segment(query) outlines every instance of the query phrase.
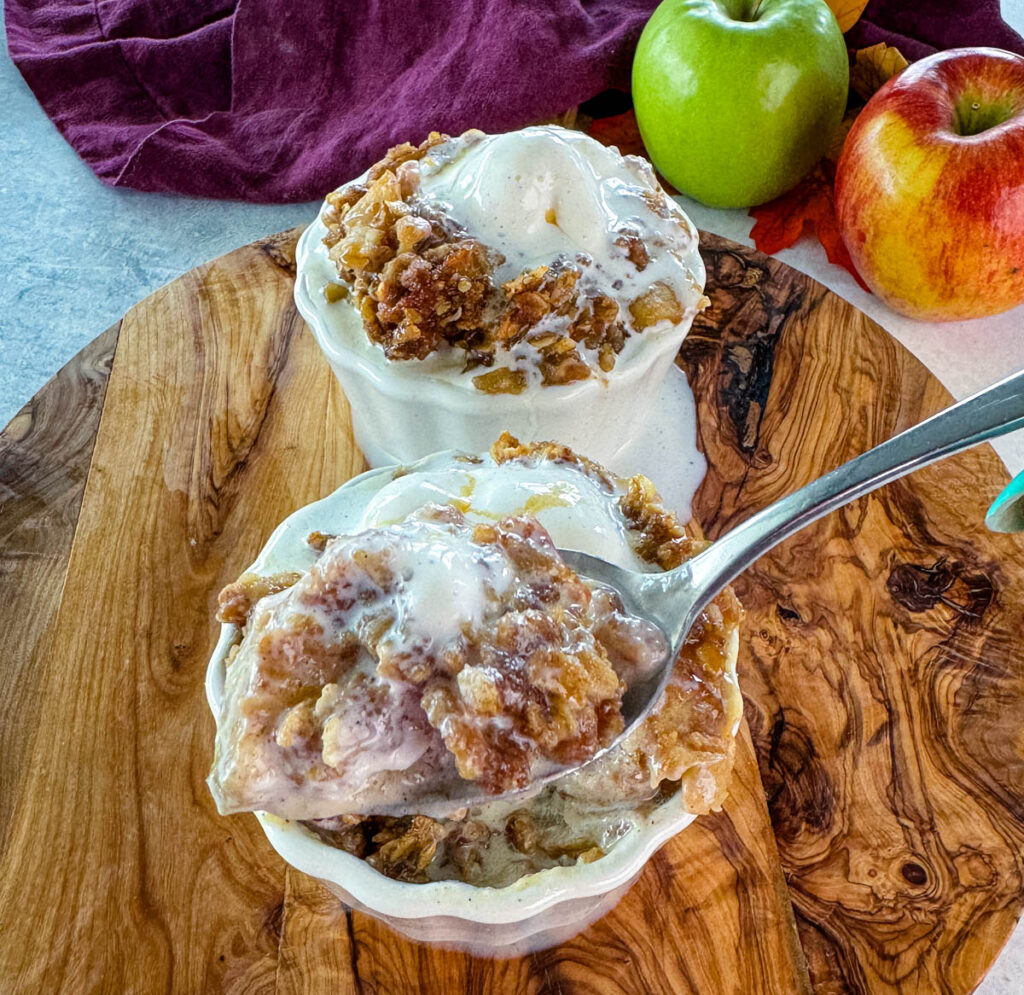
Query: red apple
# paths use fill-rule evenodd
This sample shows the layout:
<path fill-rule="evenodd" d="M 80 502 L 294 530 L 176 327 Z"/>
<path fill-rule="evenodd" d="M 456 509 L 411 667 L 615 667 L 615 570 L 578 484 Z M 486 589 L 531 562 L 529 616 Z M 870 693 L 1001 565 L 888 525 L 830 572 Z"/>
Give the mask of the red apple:
<path fill-rule="evenodd" d="M 839 227 L 857 269 L 868 285 L 893 308 L 912 317 L 930 320 L 952 320 L 996 314 L 1024 302 L 1024 57 L 997 49 L 967 48 L 941 52 L 913 64 L 885 84 L 867 104 L 851 128 L 837 166 L 835 192 Z"/>

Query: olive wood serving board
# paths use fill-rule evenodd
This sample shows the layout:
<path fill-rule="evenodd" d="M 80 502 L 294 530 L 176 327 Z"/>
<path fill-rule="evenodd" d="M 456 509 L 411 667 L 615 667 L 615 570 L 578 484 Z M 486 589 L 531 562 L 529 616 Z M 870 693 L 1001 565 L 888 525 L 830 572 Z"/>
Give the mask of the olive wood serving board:
<path fill-rule="evenodd" d="M 242 248 L 183 276 L 145 300 L 68 364 L 0 435 L 0 985 L 4 992 L 318 992 L 743 993 L 971 991 L 995 958 L 1024 906 L 1024 546 L 983 530 L 983 511 L 1007 475 L 988 447 L 948 460 L 832 515 L 760 561 L 736 586 L 748 612 L 739 660 L 747 709 L 732 793 L 722 812 L 703 817 L 659 852 L 618 907 L 569 943 L 518 960 L 485 960 L 413 944 L 337 900 L 274 855 L 252 816 L 218 817 L 204 782 L 212 754 L 213 724 L 203 693 L 216 592 L 248 564 L 278 520 L 362 470 L 343 396 L 291 302 L 296 231 Z M 699 436 L 711 467 L 695 501 L 696 518 L 713 537 L 775 498 L 949 403 L 949 396 L 918 362 L 855 308 L 791 268 L 724 240 L 704 235 L 711 302 L 679 354 L 698 401 Z"/>

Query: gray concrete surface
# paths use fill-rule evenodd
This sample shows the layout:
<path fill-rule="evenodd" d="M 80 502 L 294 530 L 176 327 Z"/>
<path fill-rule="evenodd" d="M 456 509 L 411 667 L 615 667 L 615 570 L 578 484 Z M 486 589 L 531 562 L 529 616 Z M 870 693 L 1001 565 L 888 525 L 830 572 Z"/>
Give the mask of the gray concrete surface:
<path fill-rule="evenodd" d="M 0 428 L 76 352 L 121 316 L 132 304 L 196 265 L 257 238 L 312 219 L 317 205 L 258 205 L 149 194 L 107 188 L 96 179 L 47 118 L 7 54 L 5 38 L 0 68 L 0 243 L 4 264 L 0 270 Z"/>

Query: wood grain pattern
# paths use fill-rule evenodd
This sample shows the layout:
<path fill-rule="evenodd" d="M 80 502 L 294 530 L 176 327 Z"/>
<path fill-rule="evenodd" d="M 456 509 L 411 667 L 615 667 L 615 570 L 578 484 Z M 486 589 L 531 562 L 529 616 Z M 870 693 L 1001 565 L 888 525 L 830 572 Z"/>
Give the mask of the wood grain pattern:
<path fill-rule="evenodd" d="M 213 813 L 204 782 L 213 728 L 201 691 L 203 659 L 209 655 L 215 590 L 238 571 L 285 512 L 330 490 L 363 464 L 350 439 L 346 406 L 300 320 L 287 306 L 292 276 L 259 246 L 190 273 L 131 310 L 122 323 L 62 596 L 46 654 L 34 653 L 30 662 L 45 700 L 34 729 L 18 726 L 33 741 L 18 783 L 0 883 L 2 954 L 0 977 L 20 991 L 246 991 L 274 985 L 280 927 L 274 916 L 284 899 L 284 872 L 253 820 L 222 820 Z M 281 417 L 288 406 L 305 413 L 299 418 Z"/>
<path fill-rule="evenodd" d="M 747 715 L 815 989 L 830 993 L 971 991 L 1012 930 L 1024 903 L 1024 752 L 1020 721 L 1024 689 L 1024 549 L 1018 537 L 996 536 L 983 529 L 983 513 L 1007 475 L 987 446 L 928 468 L 824 519 L 758 562 L 736 585 L 750 618 L 740 663 Z M 696 500 L 696 513 L 713 536 L 821 473 L 946 406 L 947 394 L 894 340 L 813 281 L 775 262 L 711 241 L 709 280 L 719 289 L 682 355 L 700 406 L 701 443 L 712 467 Z"/>
<path fill-rule="evenodd" d="M 76 356 L 19 412 L 0 435 L 0 604 L 3 617 L 17 624 L 3 625 L 4 666 L 0 667 L 0 850 L 4 850 L 13 802 L 19 792 L 19 780 L 27 768 L 29 736 L 41 701 L 37 670 L 28 665 L 58 605 L 101 411 L 119 326 L 115 324 Z"/>
<path fill-rule="evenodd" d="M 780 978 L 789 991 L 806 990 L 806 980 L 751 745 L 746 741 L 735 792 L 726 810 L 666 847 L 617 911 L 571 944 L 524 961 L 487 961 L 416 946 L 365 916 L 346 913 L 316 884 L 283 867 L 251 817 L 219 818 L 204 785 L 213 731 L 201 685 L 214 631 L 212 611 L 216 590 L 244 567 L 278 521 L 295 508 L 328 492 L 363 466 L 351 440 L 345 400 L 291 305 L 292 235 L 244 249 L 189 274 L 133 309 L 122 322 L 65 582 L 45 652 L 28 657 L 44 703 L 31 724 L 12 714 L 12 729 L 29 743 L 16 765 L 9 846 L 0 865 L 0 975 L 16 991 L 302 991 L 595 990 L 609 992 L 734 991 L 768 992 Z M 74 827 L 50 834 L 40 849 L 41 827 Z"/>
<path fill-rule="evenodd" d="M 328 492 L 361 467 L 343 398 L 291 304 L 294 231 L 242 249 L 188 274 L 133 309 L 123 320 L 105 397 L 102 390 L 113 334 L 74 372 L 34 401 L 34 423 L 19 415 L 0 442 L 0 593 L 25 609 L 7 614 L 0 797 L 0 986 L 4 991 L 229 992 L 801 992 L 969 991 L 990 964 L 1024 903 L 1024 785 L 1020 734 L 1022 557 L 1014 542 L 983 533 L 980 510 L 1006 476 L 989 450 L 967 455 L 860 502 L 764 558 L 741 584 L 749 614 L 742 666 L 752 740 L 742 739 L 735 788 L 723 812 L 701 820 L 661 850 L 617 909 L 568 944 L 521 960 L 483 960 L 410 944 L 367 916 L 345 911 L 319 884 L 283 866 L 251 817 L 217 817 L 205 786 L 214 732 L 202 692 L 215 592 L 250 560 L 272 527 L 291 510 Z M 713 466 L 696 502 L 702 525 L 715 535 L 780 494 L 949 402 L 943 389 L 877 326 L 811 280 L 745 249 L 705 235 L 713 308 L 689 337 L 681 356 L 700 402 L 700 438 Z"/>
<path fill-rule="evenodd" d="M 699 821 L 657 853 L 633 887 L 613 911 L 566 944 L 520 959 L 483 959 L 420 945 L 403 939 L 369 916 L 343 912 L 323 888 L 291 870 L 278 982 L 280 991 L 306 991 L 326 977 L 343 981 L 340 992 L 465 992 L 474 995 L 497 992 L 550 993 L 636 993 L 702 995 L 721 992 L 768 993 L 810 991 L 765 806 L 751 743 L 744 730 L 733 791 L 722 811 Z M 344 939 L 325 953 L 342 973 L 326 975 L 318 958 L 327 936 Z M 345 958 L 351 958 L 351 969 L 345 972 Z"/>

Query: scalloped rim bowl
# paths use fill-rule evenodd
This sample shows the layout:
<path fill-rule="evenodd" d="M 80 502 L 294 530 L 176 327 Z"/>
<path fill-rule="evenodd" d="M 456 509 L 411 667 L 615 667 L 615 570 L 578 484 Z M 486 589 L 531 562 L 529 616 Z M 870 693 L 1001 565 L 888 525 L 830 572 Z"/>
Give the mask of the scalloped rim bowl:
<path fill-rule="evenodd" d="M 325 843 L 304 827 L 262 812 L 256 814 L 272 846 L 290 865 L 320 880 L 347 903 L 386 921 L 394 928 L 418 940 L 445 944 L 478 953 L 517 953 L 559 943 L 611 909 L 660 846 L 691 823 L 696 817 L 684 809 L 678 793 L 645 816 L 598 861 L 550 868 L 526 876 L 503 888 L 480 887 L 452 880 L 413 884 L 396 881 L 377 872 L 365 861 Z M 315 558 L 303 541 L 314 529 L 350 528 L 373 495 L 393 478 L 395 467 L 385 467 L 353 477 L 334 493 L 293 513 L 277 527 L 251 569 L 260 573 L 307 568 Z M 224 623 L 206 674 L 206 695 L 215 718 L 222 708 L 226 656 L 238 635 L 238 627 Z M 402 468 L 403 472 L 440 469 L 451 464 L 455 451 L 439 453 Z M 505 928 L 480 930 L 481 926 Z"/>

